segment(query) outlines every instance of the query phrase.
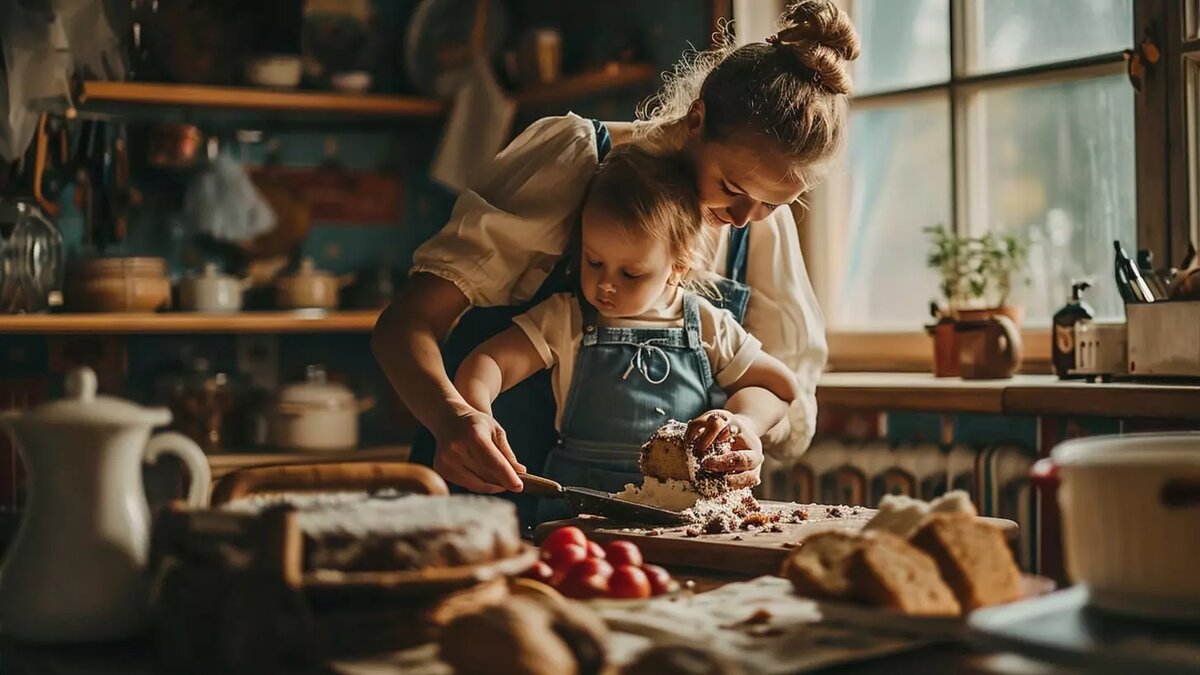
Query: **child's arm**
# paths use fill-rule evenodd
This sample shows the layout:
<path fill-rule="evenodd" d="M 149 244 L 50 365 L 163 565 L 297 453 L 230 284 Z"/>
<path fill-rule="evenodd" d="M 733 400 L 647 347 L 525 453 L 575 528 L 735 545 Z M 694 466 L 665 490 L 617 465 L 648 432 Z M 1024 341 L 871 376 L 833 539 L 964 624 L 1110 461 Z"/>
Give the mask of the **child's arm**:
<path fill-rule="evenodd" d="M 733 414 L 739 427 L 760 437 L 785 418 L 790 404 L 799 394 L 799 388 L 794 375 L 781 361 L 765 352 L 760 352 L 745 373 L 733 383 L 724 388 L 729 397 L 725 409 Z"/>
<path fill-rule="evenodd" d="M 545 368 L 542 357 L 528 336 L 518 327 L 512 326 L 489 339 L 471 352 L 459 367 L 454 380 L 455 386 L 468 404 L 482 412 L 492 415 L 492 404 L 500 393 L 512 387 Z"/>

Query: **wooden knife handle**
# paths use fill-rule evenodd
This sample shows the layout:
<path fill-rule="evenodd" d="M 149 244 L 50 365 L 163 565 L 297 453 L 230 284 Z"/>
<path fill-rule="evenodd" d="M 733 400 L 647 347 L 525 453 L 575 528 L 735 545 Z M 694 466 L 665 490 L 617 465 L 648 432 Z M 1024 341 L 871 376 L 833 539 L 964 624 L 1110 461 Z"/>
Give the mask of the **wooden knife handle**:
<path fill-rule="evenodd" d="M 524 485 L 523 493 L 535 496 L 548 497 L 561 497 L 564 491 L 562 485 L 553 480 L 531 474 L 524 473 L 519 475 Z"/>
<path fill-rule="evenodd" d="M 333 462 L 331 463 L 272 465 L 246 468 L 232 472 L 218 481 L 213 492 L 211 502 L 217 505 L 257 493 L 300 492 L 316 492 L 346 490 L 374 490 L 391 488 L 435 495 L 447 495 L 449 490 L 442 478 L 432 470 L 422 465 L 403 462 Z"/>

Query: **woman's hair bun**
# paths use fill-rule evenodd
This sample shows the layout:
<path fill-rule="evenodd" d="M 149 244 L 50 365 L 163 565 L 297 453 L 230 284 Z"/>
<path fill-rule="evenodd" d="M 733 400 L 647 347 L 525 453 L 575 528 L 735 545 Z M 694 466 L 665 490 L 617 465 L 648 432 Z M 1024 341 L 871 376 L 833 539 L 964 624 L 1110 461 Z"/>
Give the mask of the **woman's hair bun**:
<path fill-rule="evenodd" d="M 851 79 L 845 62 L 857 58 L 860 52 L 860 41 L 849 15 L 831 0 L 797 0 L 788 7 L 781 17 L 782 29 L 767 41 L 793 50 L 801 63 L 812 75 L 813 81 L 831 93 L 838 94 L 848 94 L 851 90 Z"/>

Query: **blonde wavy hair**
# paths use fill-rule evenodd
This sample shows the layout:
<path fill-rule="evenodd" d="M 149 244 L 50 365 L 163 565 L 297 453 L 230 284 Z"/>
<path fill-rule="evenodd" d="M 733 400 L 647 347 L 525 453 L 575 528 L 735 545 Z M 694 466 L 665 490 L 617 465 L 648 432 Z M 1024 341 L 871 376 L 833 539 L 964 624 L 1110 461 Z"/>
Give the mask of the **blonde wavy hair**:
<path fill-rule="evenodd" d="M 702 103 L 705 111 L 703 132 L 705 140 L 727 141 L 754 135 L 773 142 L 792 162 L 794 175 L 811 183 L 819 179 L 821 165 L 838 153 L 844 138 L 849 94 L 853 88 L 848 63 L 859 56 L 859 38 L 848 15 L 831 0 L 798 0 L 789 5 L 778 21 L 779 31 L 765 42 L 736 46 L 726 25 L 714 37 L 714 46 L 703 52 L 690 51 L 664 78 L 663 88 L 639 107 L 635 132 L 641 142 L 652 148 L 677 147 L 682 122 L 697 103 Z"/>

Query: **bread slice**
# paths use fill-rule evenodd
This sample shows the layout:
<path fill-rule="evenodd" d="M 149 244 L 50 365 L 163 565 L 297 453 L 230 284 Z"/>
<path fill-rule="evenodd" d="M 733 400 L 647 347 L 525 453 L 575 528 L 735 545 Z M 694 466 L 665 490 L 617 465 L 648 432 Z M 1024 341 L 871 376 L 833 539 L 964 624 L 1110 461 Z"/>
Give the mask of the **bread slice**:
<path fill-rule="evenodd" d="M 847 566 L 847 577 L 852 587 L 860 598 L 873 604 L 894 609 L 906 614 L 932 616 L 952 616 L 960 613 L 960 606 L 950 589 L 939 574 L 937 565 L 932 558 L 903 539 L 888 532 L 880 531 L 867 533 L 862 536 L 862 544 L 851 557 Z"/>
<path fill-rule="evenodd" d="M 801 544 L 785 561 L 780 575 L 790 580 L 796 592 L 802 595 L 821 598 L 843 598 L 851 595 L 851 586 L 846 574 L 846 567 L 851 557 L 862 545 L 863 539 L 860 535 L 841 531 L 830 531 L 816 534 Z"/>
<path fill-rule="evenodd" d="M 967 610 L 1013 601 L 1021 598 L 1020 574 L 1003 532 L 995 526 L 963 513 L 931 513 L 910 539 L 914 545 L 930 555 L 936 562 L 943 577 L 953 591 L 959 602 Z"/>

